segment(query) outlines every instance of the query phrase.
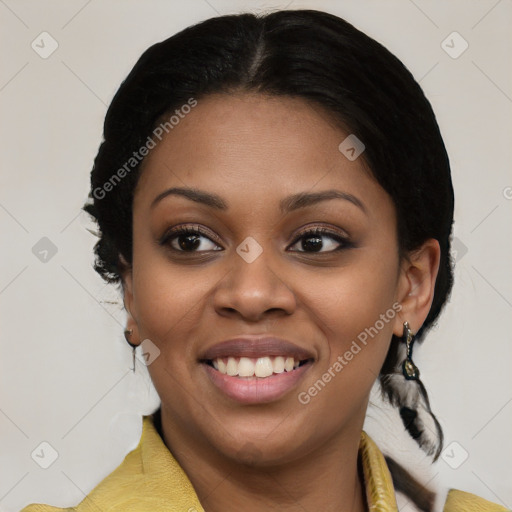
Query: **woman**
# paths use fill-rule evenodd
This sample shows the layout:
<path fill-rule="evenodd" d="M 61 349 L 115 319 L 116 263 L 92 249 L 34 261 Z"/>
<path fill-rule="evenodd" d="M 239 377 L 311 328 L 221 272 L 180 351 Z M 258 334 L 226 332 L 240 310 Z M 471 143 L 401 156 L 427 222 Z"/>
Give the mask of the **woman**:
<path fill-rule="evenodd" d="M 101 235 L 96 247 L 96 269 L 106 281 L 122 285 L 128 321 L 125 337 L 132 348 L 140 347 L 161 400 L 160 410 L 144 418 L 141 442 L 74 510 L 151 511 L 309 510 L 336 511 L 396 510 L 395 491 L 404 492 L 419 510 L 432 511 L 435 494 L 382 452 L 362 429 L 372 385 L 379 378 L 384 396 L 399 409 L 405 429 L 435 461 L 442 449 L 442 430 L 432 411 L 412 355 L 414 341 L 421 341 L 440 314 L 453 284 L 450 240 L 453 218 L 453 195 L 449 162 L 434 114 L 419 85 L 399 61 L 382 46 L 337 17 L 319 11 L 279 11 L 262 17 L 248 14 L 215 18 L 191 27 L 146 50 L 119 89 L 105 118 L 104 137 L 91 176 L 91 201 L 83 208 L 97 220 Z M 450 490 L 443 510 L 507 510 L 466 492 Z M 59 510 L 45 505 L 29 505 L 25 512 Z"/>

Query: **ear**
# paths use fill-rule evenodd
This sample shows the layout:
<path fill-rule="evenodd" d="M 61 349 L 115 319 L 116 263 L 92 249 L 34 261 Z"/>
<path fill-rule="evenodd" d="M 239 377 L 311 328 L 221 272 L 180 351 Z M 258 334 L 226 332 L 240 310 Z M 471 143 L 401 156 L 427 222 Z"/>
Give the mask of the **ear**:
<path fill-rule="evenodd" d="M 403 333 L 403 322 L 407 321 L 414 334 L 420 329 L 429 313 L 433 300 L 436 280 L 439 268 L 440 258 L 440 249 L 439 242 L 434 239 L 429 239 L 418 249 L 412 251 L 404 257 L 401 266 L 398 285 L 397 301 L 401 304 L 402 308 L 396 318 L 393 331 L 396 336 L 401 337 Z"/>
<path fill-rule="evenodd" d="M 138 332 L 136 318 L 134 314 L 134 304 L 133 281 L 133 275 L 131 266 L 127 262 L 121 254 L 120 258 L 123 268 L 121 276 L 123 295 L 123 301 L 127 314 L 126 329 L 133 329 L 132 341 L 138 339 Z"/>

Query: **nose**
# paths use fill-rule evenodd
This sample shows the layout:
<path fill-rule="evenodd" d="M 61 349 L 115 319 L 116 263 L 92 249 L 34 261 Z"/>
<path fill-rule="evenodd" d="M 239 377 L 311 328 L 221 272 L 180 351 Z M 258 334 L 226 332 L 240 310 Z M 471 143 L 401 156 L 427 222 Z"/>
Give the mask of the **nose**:
<path fill-rule="evenodd" d="M 233 260 L 230 264 L 230 269 L 225 276 L 217 285 L 214 296 L 214 306 L 218 314 L 222 316 L 239 316 L 249 321 L 254 322 L 260 321 L 266 316 L 284 316 L 291 315 L 296 307 L 296 299 L 293 292 L 284 280 L 284 273 L 270 255 L 270 250 L 264 250 L 255 260 L 245 259 L 238 253 L 233 252 Z"/>

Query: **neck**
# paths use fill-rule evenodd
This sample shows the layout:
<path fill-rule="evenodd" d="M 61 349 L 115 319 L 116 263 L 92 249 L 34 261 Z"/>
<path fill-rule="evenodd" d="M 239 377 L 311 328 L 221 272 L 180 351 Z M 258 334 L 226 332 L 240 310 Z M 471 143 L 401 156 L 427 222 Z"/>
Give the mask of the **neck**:
<path fill-rule="evenodd" d="M 243 510 L 247 512 L 276 511 L 291 512 L 309 510 L 321 510 L 327 512 L 365 512 L 367 508 L 361 465 L 358 456 L 359 441 L 362 424 L 350 432 L 343 432 L 314 451 L 310 451 L 302 458 L 278 465 L 261 467 L 243 464 L 221 455 L 212 449 L 210 445 L 191 438 L 190 432 L 179 427 L 162 408 L 161 417 L 161 434 L 166 445 L 188 476 L 206 512 L 221 512 Z"/>

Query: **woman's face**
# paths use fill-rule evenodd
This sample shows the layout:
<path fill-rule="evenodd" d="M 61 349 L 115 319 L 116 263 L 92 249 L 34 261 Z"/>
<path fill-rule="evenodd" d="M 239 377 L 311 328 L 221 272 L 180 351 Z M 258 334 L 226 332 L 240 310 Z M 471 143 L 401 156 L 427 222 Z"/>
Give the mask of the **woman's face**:
<path fill-rule="evenodd" d="M 147 155 L 134 198 L 133 223 L 133 267 L 125 279 L 125 301 L 139 340 L 149 340 L 150 374 L 161 400 L 164 431 L 188 440 L 196 446 L 228 458 L 272 464 L 300 458 L 346 432 L 361 432 L 370 390 L 385 358 L 393 332 L 400 336 L 404 318 L 397 314 L 408 283 L 398 259 L 395 209 L 389 196 L 365 170 L 361 157 L 351 161 L 338 147 L 349 134 L 333 126 L 323 112 L 299 99 L 244 94 L 210 96 L 202 99 Z M 174 233 L 183 226 L 201 233 Z M 184 192 L 194 190 L 194 200 Z M 221 343 L 242 336 L 243 340 Z M 183 192 L 169 193 L 175 187 Z"/>

